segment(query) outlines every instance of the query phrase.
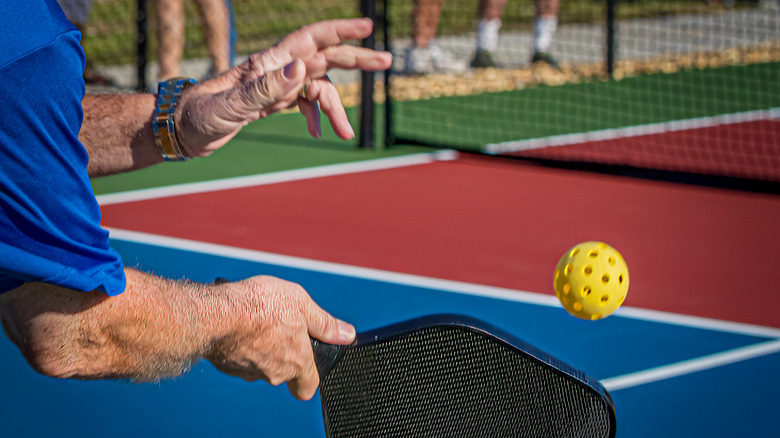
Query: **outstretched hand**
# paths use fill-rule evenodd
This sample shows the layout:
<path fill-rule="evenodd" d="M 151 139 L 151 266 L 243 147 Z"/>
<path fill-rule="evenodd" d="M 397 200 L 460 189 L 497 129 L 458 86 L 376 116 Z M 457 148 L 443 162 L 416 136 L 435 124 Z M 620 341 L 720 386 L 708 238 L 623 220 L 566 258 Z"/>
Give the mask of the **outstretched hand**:
<path fill-rule="evenodd" d="M 352 139 L 354 134 L 336 89 L 326 76 L 327 71 L 333 68 L 375 71 L 389 68 L 393 60 L 389 53 L 343 44 L 347 41 L 365 38 L 372 33 L 373 25 L 369 19 L 346 19 L 320 22 L 306 26 L 290 34 L 273 47 L 250 56 L 247 61 L 216 78 L 186 89 L 182 94 L 174 116 L 181 145 L 189 156 L 206 156 L 225 144 L 246 124 L 296 104 L 307 120 L 308 131 L 313 136 L 320 137 L 320 110 L 326 114 L 335 133 L 342 139 Z M 306 98 L 298 94 L 308 80 Z"/>

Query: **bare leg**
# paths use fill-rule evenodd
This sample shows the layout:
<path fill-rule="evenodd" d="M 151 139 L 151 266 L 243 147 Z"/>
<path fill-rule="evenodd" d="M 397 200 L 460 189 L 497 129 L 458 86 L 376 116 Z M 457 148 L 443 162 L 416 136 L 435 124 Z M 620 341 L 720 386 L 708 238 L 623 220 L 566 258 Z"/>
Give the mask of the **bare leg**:
<path fill-rule="evenodd" d="M 559 0 L 536 0 L 535 4 L 536 12 L 536 16 L 558 17 L 559 11 Z"/>
<path fill-rule="evenodd" d="M 405 71 L 410 73 L 459 72 L 465 71 L 467 66 L 465 60 L 455 58 L 452 54 L 432 42 L 436 35 L 444 0 L 415 0 L 412 13 L 412 25 L 411 34 L 413 41 L 412 46 L 406 50 L 404 61 L 405 65 Z"/>
<path fill-rule="evenodd" d="M 209 76 L 215 76 L 229 69 L 230 67 L 230 22 L 228 9 L 224 0 L 197 0 L 197 4 L 203 21 L 204 35 L 204 39 L 207 45 L 211 62 Z"/>
<path fill-rule="evenodd" d="M 436 34 L 441 14 L 441 10 L 444 0 L 415 0 L 412 12 L 412 24 L 411 35 L 417 47 L 427 47 Z"/>
<path fill-rule="evenodd" d="M 505 7 L 507 0 L 480 0 L 478 6 L 477 14 L 480 21 L 484 20 L 501 19 L 504 13 Z"/>
<path fill-rule="evenodd" d="M 158 52 L 159 67 L 158 78 L 161 81 L 180 76 L 180 63 L 183 55 L 184 37 L 184 23 L 183 0 L 157 0 L 157 30 Z"/>

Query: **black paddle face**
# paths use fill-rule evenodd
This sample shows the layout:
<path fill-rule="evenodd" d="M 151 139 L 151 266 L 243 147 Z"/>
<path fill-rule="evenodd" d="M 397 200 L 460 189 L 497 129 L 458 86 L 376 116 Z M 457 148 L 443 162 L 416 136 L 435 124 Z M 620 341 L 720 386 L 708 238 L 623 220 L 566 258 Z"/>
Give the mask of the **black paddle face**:
<path fill-rule="evenodd" d="M 320 344 L 314 346 L 321 378 L 320 389 L 326 432 L 329 437 L 425 437 L 613 437 L 615 433 L 615 415 L 612 400 L 601 385 L 556 359 L 480 321 L 463 316 L 440 315 L 426 317 L 359 335 L 355 343 L 347 348 Z"/>

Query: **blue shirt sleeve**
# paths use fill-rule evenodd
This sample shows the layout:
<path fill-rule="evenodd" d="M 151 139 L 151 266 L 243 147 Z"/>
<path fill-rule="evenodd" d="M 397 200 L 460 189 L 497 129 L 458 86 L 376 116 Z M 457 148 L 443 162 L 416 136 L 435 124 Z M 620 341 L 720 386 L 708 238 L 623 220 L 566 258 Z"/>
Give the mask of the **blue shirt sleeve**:
<path fill-rule="evenodd" d="M 8 23 L 0 28 L 0 101 L 4 107 L 0 119 L 0 294 L 29 281 L 41 281 L 83 291 L 99 290 L 113 296 L 125 290 L 125 278 L 121 258 L 109 247 L 108 232 L 100 227 L 101 213 L 91 188 L 87 171 L 88 155 L 78 138 L 83 116 L 81 104 L 85 91 L 82 76 L 85 60 L 79 42 L 80 35 L 66 19 L 54 0 L 22 0 L 18 2 L 0 2 L 0 14 Z"/>

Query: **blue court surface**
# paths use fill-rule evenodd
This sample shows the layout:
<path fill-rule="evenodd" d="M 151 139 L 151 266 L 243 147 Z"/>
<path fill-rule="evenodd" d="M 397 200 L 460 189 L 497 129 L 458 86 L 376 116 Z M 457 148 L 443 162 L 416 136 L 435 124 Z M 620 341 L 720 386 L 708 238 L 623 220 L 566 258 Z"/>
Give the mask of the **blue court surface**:
<path fill-rule="evenodd" d="M 319 304 L 335 315 L 355 324 L 359 332 L 426 314 L 458 313 L 480 318 L 555 356 L 602 382 L 612 395 L 616 407 L 619 437 L 700 436 L 704 437 L 777 436 L 776 414 L 780 411 L 780 353 L 780 330 L 627 308 L 598 323 L 574 319 L 548 296 L 273 255 L 206 244 L 189 245 L 186 241 L 112 232 L 113 244 L 127 264 L 168 277 L 210 281 L 219 276 L 235 280 L 258 274 L 273 275 L 301 283 Z M 0 437 L 122 437 L 155 436 L 186 437 L 249 436 L 324 437 L 319 398 L 304 403 L 291 397 L 285 386 L 273 387 L 263 382 L 250 383 L 220 374 L 205 360 L 184 377 L 156 384 L 62 381 L 40 376 L 28 366 L 15 347 L 4 337 L 0 338 L 0 389 Z"/>

